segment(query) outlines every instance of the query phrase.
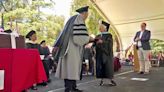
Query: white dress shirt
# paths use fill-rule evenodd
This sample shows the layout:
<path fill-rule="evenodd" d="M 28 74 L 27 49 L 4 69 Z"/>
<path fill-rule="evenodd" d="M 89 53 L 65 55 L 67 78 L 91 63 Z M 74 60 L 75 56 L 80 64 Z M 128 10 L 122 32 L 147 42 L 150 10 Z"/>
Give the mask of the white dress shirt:
<path fill-rule="evenodd" d="M 142 36 L 144 31 L 140 31 L 140 35 L 139 38 L 141 39 Z M 138 47 L 141 47 L 142 45 L 141 41 L 138 41 Z"/>

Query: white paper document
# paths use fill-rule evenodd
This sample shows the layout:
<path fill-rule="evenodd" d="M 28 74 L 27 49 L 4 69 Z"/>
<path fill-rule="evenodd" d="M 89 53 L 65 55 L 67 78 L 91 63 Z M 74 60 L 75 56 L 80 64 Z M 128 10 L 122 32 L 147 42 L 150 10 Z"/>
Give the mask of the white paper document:
<path fill-rule="evenodd" d="M 150 79 L 146 78 L 131 78 L 131 80 L 140 81 L 146 81 Z"/>
<path fill-rule="evenodd" d="M 44 60 L 45 55 L 40 55 L 41 60 Z"/>
<path fill-rule="evenodd" d="M 3 90 L 4 88 L 4 70 L 0 70 L 0 90 Z"/>

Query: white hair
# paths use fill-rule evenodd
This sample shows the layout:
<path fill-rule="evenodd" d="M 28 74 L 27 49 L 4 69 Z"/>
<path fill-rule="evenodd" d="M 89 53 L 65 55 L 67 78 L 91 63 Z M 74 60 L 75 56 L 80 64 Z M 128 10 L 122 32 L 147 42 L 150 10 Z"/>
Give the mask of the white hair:
<path fill-rule="evenodd" d="M 102 20 L 99 20 L 99 24 L 101 27 L 102 25 L 105 30 L 106 31 L 107 31 L 107 27 L 106 26 L 102 24 Z"/>
<path fill-rule="evenodd" d="M 105 30 L 106 31 L 107 31 L 107 27 L 105 25 L 101 24 L 100 24 Z"/>

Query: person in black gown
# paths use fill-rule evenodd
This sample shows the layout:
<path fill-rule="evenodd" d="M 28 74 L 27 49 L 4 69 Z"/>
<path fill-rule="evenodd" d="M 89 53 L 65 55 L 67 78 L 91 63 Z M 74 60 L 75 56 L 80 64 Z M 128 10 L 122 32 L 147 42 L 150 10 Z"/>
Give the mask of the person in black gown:
<path fill-rule="evenodd" d="M 34 48 L 39 49 L 39 43 L 38 45 L 36 41 L 37 39 L 36 32 L 33 30 L 29 32 L 26 36 L 27 40 L 28 39 L 26 43 L 26 48 Z"/>
<path fill-rule="evenodd" d="M 114 80 L 113 79 L 114 71 L 113 56 L 113 42 L 112 35 L 108 32 L 110 24 L 106 23 L 108 22 L 101 21 L 99 30 L 100 32 L 100 34 L 96 36 L 95 40 L 96 56 L 96 77 L 101 79 L 100 85 L 103 85 L 103 79 L 110 79 L 110 83 L 111 81 L 110 85 L 115 86 L 116 86 L 116 84 Z"/>
<path fill-rule="evenodd" d="M 53 59 L 52 61 L 51 54 L 49 48 L 46 44 L 46 41 L 44 40 L 40 42 L 41 52 L 41 53 L 39 54 L 44 55 L 44 59 L 43 59 L 45 62 L 45 64 L 46 62 L 50 71 L 53 67 L 54 65 Z M 52 81 L 50 80 L 49 78 L 48 82 Z"/>
<path fill-rule="evenodd" d="M 41 55 L 43 51 L 42 50 L 40 44 L 39 44 L 35 41 L 37 40 L 36 31 L 32 30 L 26 35 L 27 40 L 26 43 L 26 48 L 31 49 L 38 49 L 38 50 Z M 43 65 L 47 76 L 48 79 L 49 77 L 49 69 L 47 64 L 43 61 Z M 37 90 L 36 85 L 35 83 L 31 88 L 31 89 L 36 90 Z M 48 84 L 45 82 L 44 82 L 40 84 L 43 85 L 43 86 Z"/>

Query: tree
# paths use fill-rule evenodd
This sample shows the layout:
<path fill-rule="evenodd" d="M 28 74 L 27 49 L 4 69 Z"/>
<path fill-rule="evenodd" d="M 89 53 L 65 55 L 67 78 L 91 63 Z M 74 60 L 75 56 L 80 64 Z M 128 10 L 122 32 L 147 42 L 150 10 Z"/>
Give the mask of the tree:
<path fill-rule="evenodd" d="M 5 29 L 9 29 L 10 27 L 11 26 L 7 25 L 8 23 L 8 22 L 12 21 L 12 27 L 13 29 L 16 28 L 16 22 L 19 28 L 20 32 L 21 35 L 25 35 L 31 30 L 35 30 L 37 31 L 38 41 L 39 42 L 42 40 L 46 40 L 48 44 L 52 46 L 54 42 L 54 41 L 61 30 L 63 26 L 64 22 L 64 17 L 62 16 L 50 15 L 46 14 L 41 11 L 41 8 L 50 8 L 54 6 L 54 2 L 52 3 L 50 2 L 48 3 L 43 0 L 32 0 L 32 4 L 27 4 L 24 2 L 23 1 L 25 0 L 9 0 L 5 2 L 3 2 L 3 3 L 6 8 L 6 10 L 8 11 L 4 12 L 4 15 Z M 1 6 L 0 9 L 2 9 Z"/>
<path fill-rule="evenodd" d="M 164 51 L 164 41 L 162 40 L 155 39 L 151 39 L 150 41 L 151 47 L 153 54 L 155 54 L 155 55 L 160 51 Z"/>
<path fill-rule="evenodd" d="M 75 13 L 74 11 L 79 8 L 83 6 L 84 6 L 88 5 L 89 7 L 89 17 L 88 17 L 86 22 L 89 33 L 90 34 L 92 34 L 97 35 L 99 33 L 98 29 L 99 31 L 99 27 L 98 24 L 99 26 L 99 21 L 102 20 L 108 21 L 104 18 L 104 17 L 100 15 L 99 11 L 97 11 L 93 4 L 90 0 L 73 0 L 72 6 L 71 9 L 72 7 L 71 15 L 75 14 Z M 109 30 L 112 35 L 113 35 L 114 45 L 114 51 L 120 51 L 120 45 L 119 40 L 116 34 L 112 28 L 109 29 L 111 30 Z"/>

